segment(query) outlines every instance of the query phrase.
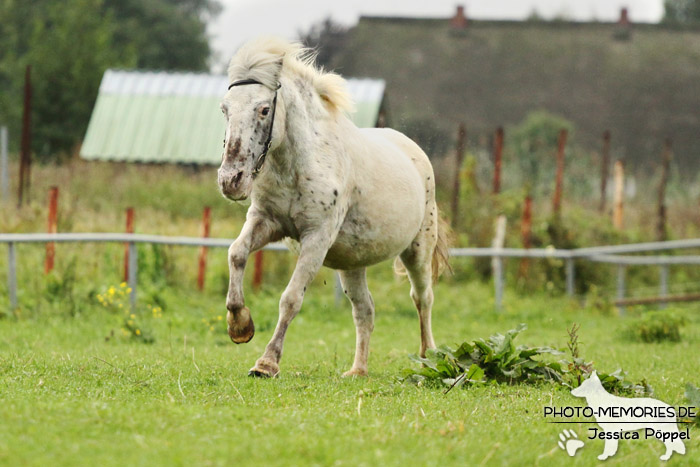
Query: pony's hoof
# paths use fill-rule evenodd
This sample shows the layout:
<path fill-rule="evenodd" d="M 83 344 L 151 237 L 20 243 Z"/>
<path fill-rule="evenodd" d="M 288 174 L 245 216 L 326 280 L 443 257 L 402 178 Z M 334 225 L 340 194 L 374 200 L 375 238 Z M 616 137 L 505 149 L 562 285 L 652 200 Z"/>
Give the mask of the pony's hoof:
<path fill-rule="evenodd" d="M 345 378 L 350 377 L 364 377 L 368 376 L 368 373 L 366 369 L 361 369 L 353 368 L 345 373 L 341 376 Z"/>
<path fill-rule="evenodd" d="M 255 331 L 254 323 L 252 319 L 248 308 L 244 307 L 234 315 L 230 310 L 227 313 L 228 333 L 232 341 L 237 344 L 247 343 L 253 338 Z"/>
<path fill-rule="evenodd" d="M 248 376 L 254 377 L 265 378 L 271 378 L 276 377 L 279 373 L 279 369 L 278 365 L 273 362 L 266 360 L 258 360 L 253 368 L 249 369 Z"/>

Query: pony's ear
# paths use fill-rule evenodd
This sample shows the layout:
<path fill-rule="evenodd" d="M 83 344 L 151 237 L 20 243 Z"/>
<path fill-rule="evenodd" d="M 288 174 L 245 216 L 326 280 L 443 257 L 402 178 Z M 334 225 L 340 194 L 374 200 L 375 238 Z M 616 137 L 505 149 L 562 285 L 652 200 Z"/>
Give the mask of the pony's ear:
<path fill-rule="evenodd" d="M 283 54 L 275 61 L 274 66 L 274 73 L 275 81 L 279 83 L 279 81 L 281 74 L 283 66 L 285 55 Z"/>

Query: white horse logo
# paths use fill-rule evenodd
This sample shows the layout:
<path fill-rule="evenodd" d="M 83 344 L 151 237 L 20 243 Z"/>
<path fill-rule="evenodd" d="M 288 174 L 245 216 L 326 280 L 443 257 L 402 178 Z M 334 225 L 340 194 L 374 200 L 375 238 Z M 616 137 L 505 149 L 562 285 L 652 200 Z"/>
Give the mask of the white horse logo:
<path fill-rule="evenodd" d="M 593 435 L 588 438 L 598 438 L 606 440 L 603 453 L 598 456 L 598 460 L 604 460 L 616 454 L 619 439 L 637 439 L 641 436 L 636 430 L 645 430 L 642 434 L 646 438 L 653 437 L 662 441 L 667 449 L 660 459 L 664 461 L 668 460 L 674 452 L 685 455 L 685 446 L 682 440 L 685 434 L 679 431 L 676 422 L 673 407 L 661 401 L 650 398 L 625 398 L 612 395 L 605 390 L 596 372 L 594 370 L 590 377 L 582 383 L 579 387 L 572 390 L 571 394 L 577 397 L 585 398 L 588 405 L 593 411 L 596 421 L 602 429 L 591 428 Z"/>

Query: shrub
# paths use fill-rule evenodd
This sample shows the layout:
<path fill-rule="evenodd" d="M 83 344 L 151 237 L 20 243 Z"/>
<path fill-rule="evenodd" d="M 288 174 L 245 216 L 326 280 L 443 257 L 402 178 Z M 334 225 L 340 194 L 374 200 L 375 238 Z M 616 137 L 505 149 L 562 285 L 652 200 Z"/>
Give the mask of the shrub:
<path fill-rule="evenodd" d="M 648 343 L 669 341 L 673 342 L 677 342 L 681 340 L 681 328 L 688 322 L 685 318 L 670 310 L 648 312 L 632 322 L 627 328 L 626 333 L 629 339 Z"/>

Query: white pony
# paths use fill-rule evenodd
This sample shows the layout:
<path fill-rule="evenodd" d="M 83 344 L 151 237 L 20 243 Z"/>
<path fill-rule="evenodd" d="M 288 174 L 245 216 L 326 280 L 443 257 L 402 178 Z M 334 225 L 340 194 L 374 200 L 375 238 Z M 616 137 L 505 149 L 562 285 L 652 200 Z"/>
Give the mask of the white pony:
<path fill-rule="evenodd" d="M 353 367 L 343 375 L 366 375 L 370 336 L 374 326 L 374 305 L 366 282 L 366 267 L 399 255 L 411 282 L 411 296 L 419 313 L 421 334 L 420 354 L 435 346 L 431 332 L 432 283 L 447 259 L 444 229 L 440 228 L 432 167 L 425 153 L 409 138 L 391 129 L 358 129 L 345 114 L 353 108 L 342 77 L 315 68 L 313 53 L 297 44 L 273 38 L 262 38 L 243 45 L 231 60 L 228 70 L 231 85 L 221 104 L 227 123 L 222 164 L 218 171 L 218 186 L 228 200 L 251 200 L 243 230 L 229 249 L 230 282 L 226 303 L 229 336 L 236 343 L 246 343 L 254 336 L 254 326 L 242 293 L 242 279 L 248 256 L 268 243 L 288 238 L 299 242 L 299 255 L 295 269 L 279 303 L 279 321 L 264 353 L 249 372 L 251 376 L 277 376 L 286 330 L 300 309 L 305 292 L 322 265 L 338 270 L 346 294 L 351 302 L 356 331 L 356 352 Z"/>

